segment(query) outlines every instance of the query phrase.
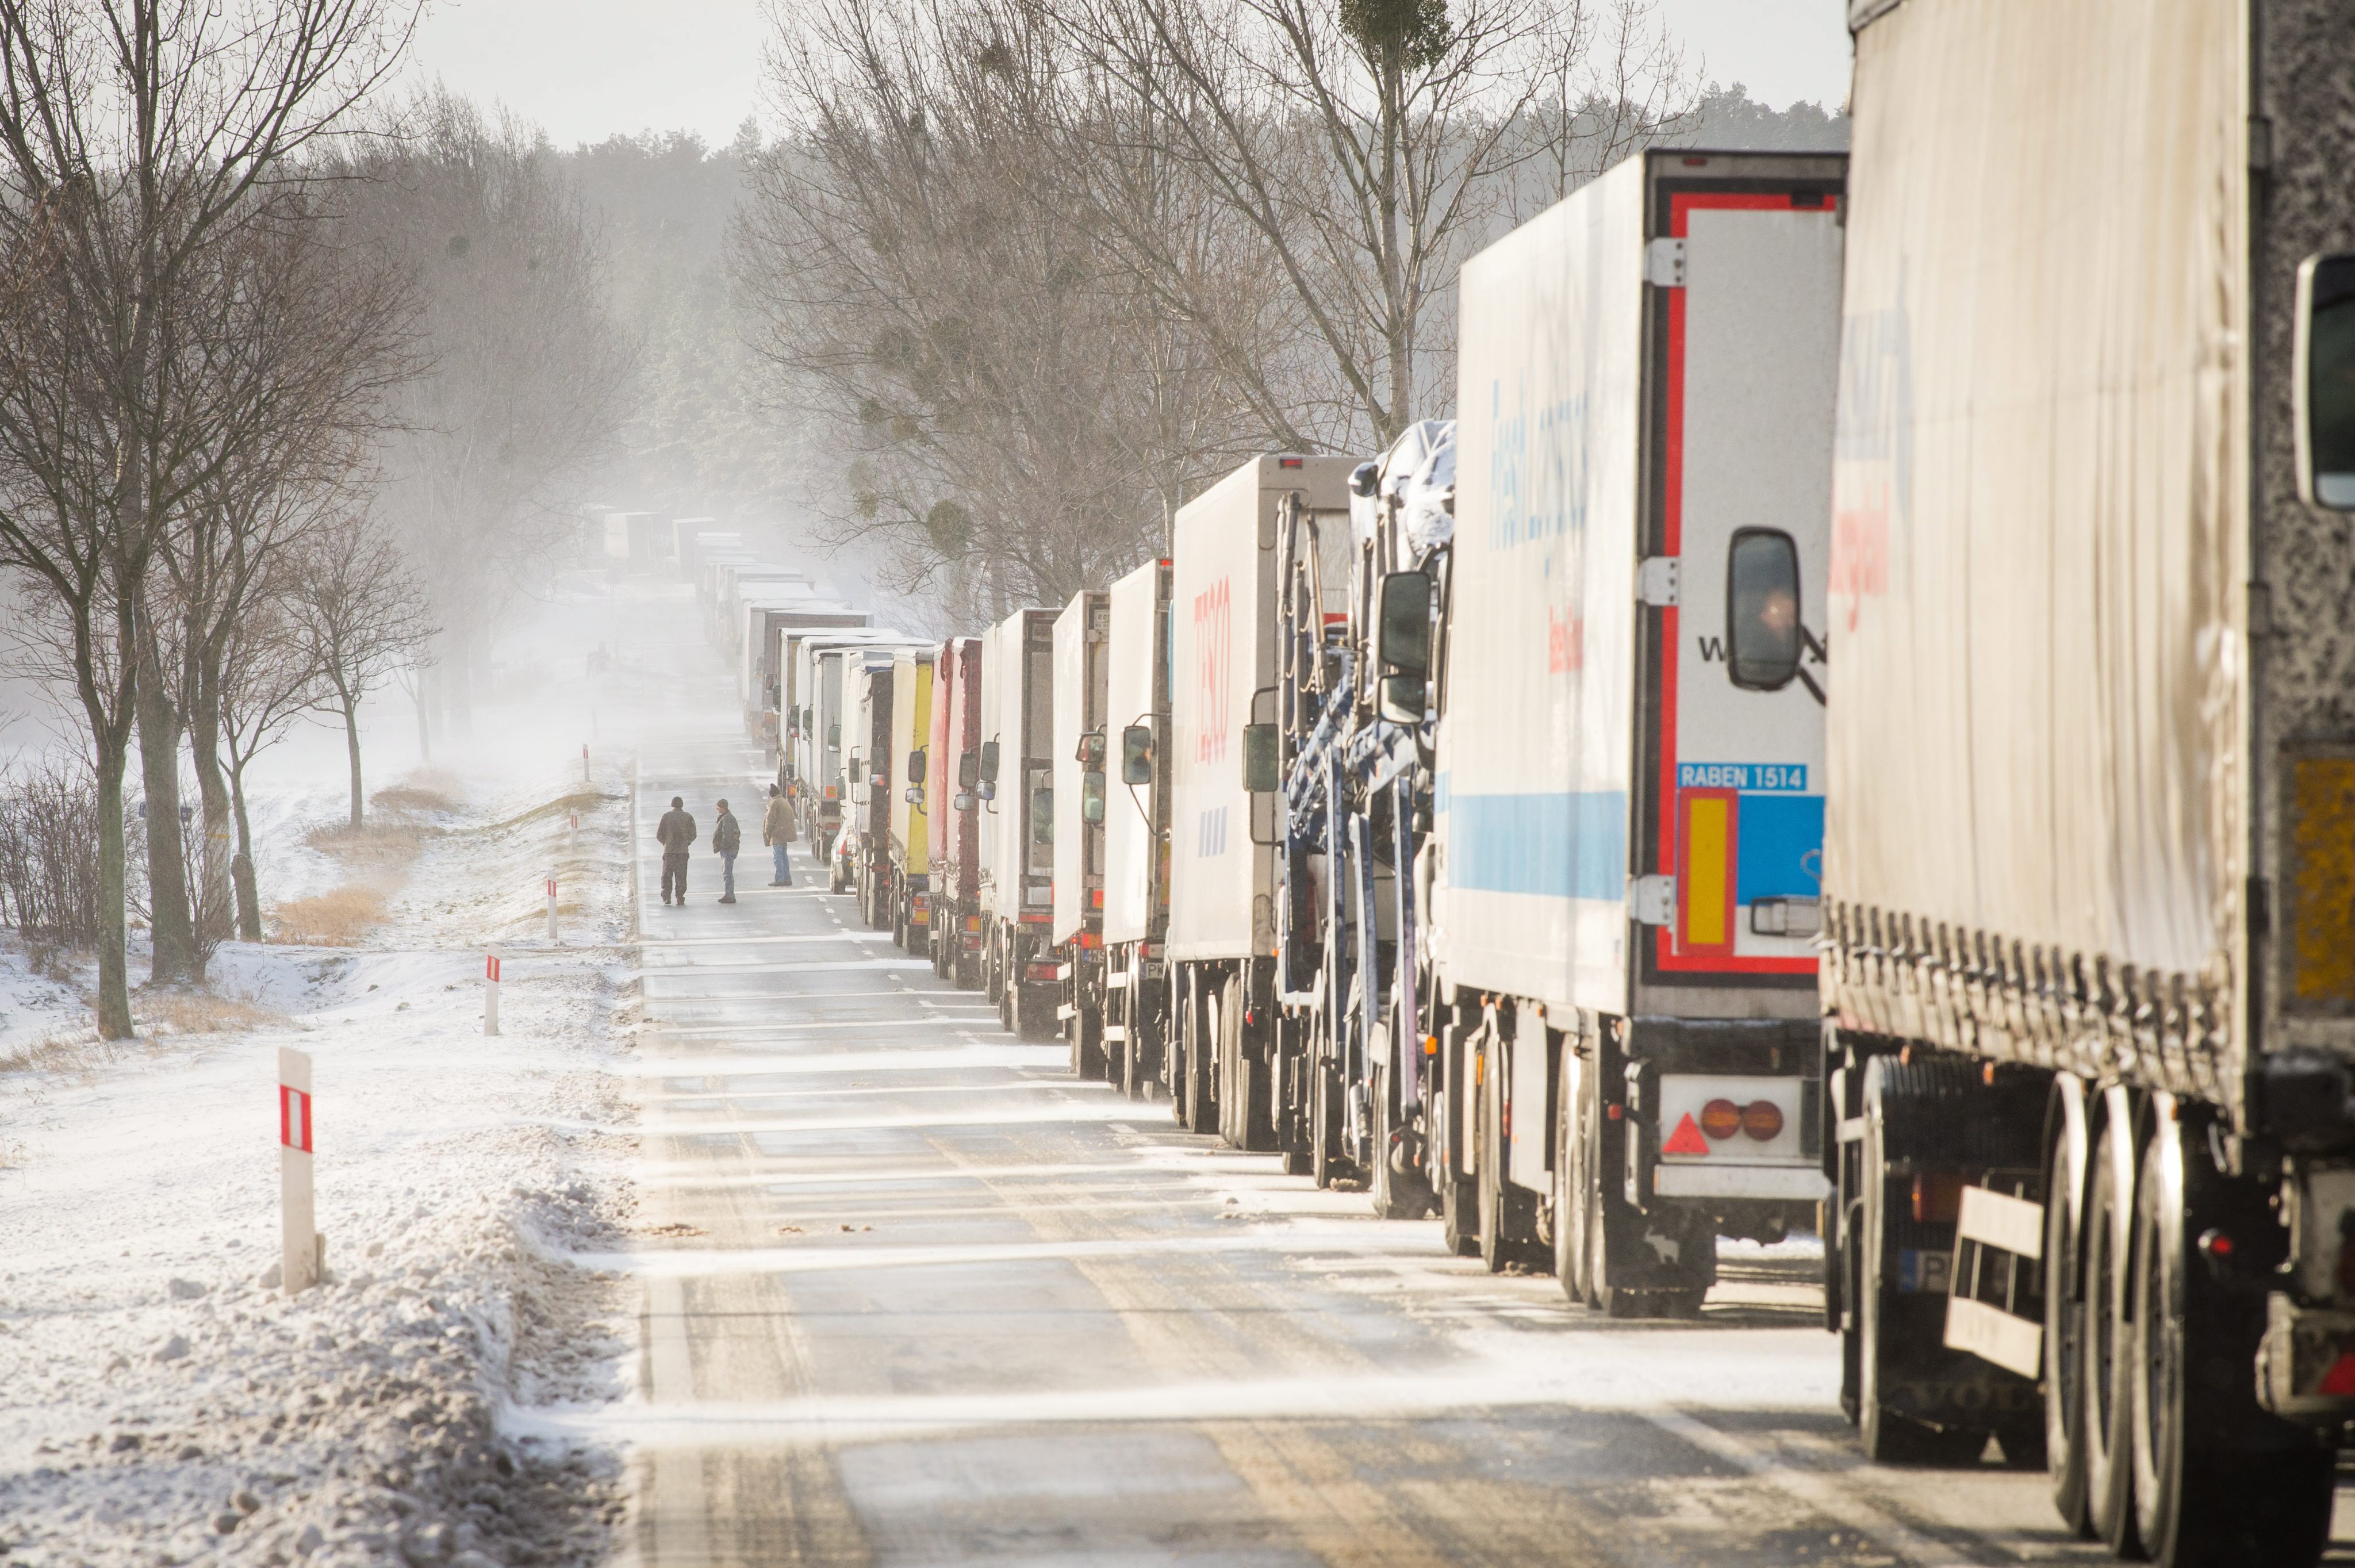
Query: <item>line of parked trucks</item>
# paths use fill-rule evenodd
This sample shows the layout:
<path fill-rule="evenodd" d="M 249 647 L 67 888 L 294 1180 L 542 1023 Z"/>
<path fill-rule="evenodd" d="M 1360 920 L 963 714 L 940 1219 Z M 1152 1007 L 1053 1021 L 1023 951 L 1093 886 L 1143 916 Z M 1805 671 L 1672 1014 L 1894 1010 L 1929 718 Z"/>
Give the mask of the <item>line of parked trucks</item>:
<path fill-rule="evenodd" d="M 1842 1402 L 1873 1458 L 2043 1465 L 2073 1528 L 2162 1563 L 2313 1562 L 2328 1541 L 2337 1450 L 2355 1418 L 2355 206 L 2350 36 L 2328 5 L 1855 0 L 1854 155 L 1652 151 L 1624 163 L 1471 260 L 1459 285 L 1457 420 L 1413 426 L 1377 460 L 1273 453 L 1241 465 L 1177 513 L 1166 552 L 1104 587 L 944 642 L 737 603 L 751 722 L 776 741 L 807 845 L 872 922 L 997 1004 L 1008 1029 L 1068 1041 L 1073 1071 L 1168 1101 L 1177 1120 L 1408 1217 L 1435 1212 L 1457 1252 L 1553 1272 L 1570 1297 L 1615 1316 L 1696 1313 L 1724 1237 L 1822 1236 L 1826 1324 L 1842 1342 Z"/>

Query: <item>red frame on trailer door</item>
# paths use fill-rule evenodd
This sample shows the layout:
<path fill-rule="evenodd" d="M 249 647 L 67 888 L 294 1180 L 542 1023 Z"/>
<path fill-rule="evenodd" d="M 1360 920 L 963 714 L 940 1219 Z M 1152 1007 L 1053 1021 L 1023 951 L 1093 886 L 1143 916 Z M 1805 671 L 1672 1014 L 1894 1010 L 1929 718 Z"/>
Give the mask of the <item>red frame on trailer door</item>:
<path fill-rule="evenodd" d="M 1655 651 L 1662 676 L 1657 861 L 1665 874 L 1678 875 L 1686 815 L 1678 786 L 1678 708 L 1680 608 L 1672 604 L 1659 611 L 1659 641 Z M 1679 287 L 1667 290 L 1667 349 L 1663 497 L 1663 552 L 1671 559 L 1682 555 L 1686 291 Z M 1663 973 L 1710 974 L 1811 975 L 1818 968 L 1815 958 L 1735 957 L 1731 924 L 1722 945 L 1698 949 L 1678 940 L 1687 908 L 1681 876 L 1675 920 L 1655 930 L 1653 963 Z M 1815 189 L 1759 192 L 1670 192 L 1668 236 L 1687 239 L 1689 215 L 1698 210 L 1806 211 L 1799 197 L 1820 200 L 1826 218 L 1836 220 L 1836 199 Z M 1729 802 L 1727 887 L 1728 922 L 1733 915 L 1736 800 Z M 1688 795 L 1732 792 L 1688 791 Z"/>

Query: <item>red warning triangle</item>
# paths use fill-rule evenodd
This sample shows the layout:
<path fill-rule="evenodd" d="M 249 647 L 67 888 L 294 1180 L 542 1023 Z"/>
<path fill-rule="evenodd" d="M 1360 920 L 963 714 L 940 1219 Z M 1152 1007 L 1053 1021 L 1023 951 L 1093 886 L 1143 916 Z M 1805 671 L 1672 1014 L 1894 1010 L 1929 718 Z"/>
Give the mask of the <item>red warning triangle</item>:
<path fill-rule="evenodd" d="M 1661 1146 L 1661 1153 L 1685 1156 L 1706 1156 L 1711 1152 L 1710 1146 L 1698 1126 L 1691 1114 L 1686 1113 L 1672 1134 Z"/>

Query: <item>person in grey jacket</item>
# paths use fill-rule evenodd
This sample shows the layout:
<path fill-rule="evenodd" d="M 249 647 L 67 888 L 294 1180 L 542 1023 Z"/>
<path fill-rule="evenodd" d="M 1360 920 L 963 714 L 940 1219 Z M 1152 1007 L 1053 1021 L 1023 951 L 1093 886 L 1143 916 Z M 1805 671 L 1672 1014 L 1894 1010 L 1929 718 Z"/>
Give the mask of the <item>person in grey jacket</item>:
<path fill-rule="evenodd" d="M 718 801 L 716 805 L 717 816 L 711 846 L 722 861 L 723 894 L 717 901 L 723 904 L 735 904 L 733 879 L 735 859 L 741 847 L 741 827 L 737 819 L 730 814 L 728 802 L 724 798 Z"/>
<path fill-rule="evenodd" d="M 662 902 L 684 904 L 688 860 L 698 833 L 693 816 L 683 809 L 683 797 L 674 796 L 668 812 L 659 821 L 656 837 L 663 850 L 662 877 Z"/>

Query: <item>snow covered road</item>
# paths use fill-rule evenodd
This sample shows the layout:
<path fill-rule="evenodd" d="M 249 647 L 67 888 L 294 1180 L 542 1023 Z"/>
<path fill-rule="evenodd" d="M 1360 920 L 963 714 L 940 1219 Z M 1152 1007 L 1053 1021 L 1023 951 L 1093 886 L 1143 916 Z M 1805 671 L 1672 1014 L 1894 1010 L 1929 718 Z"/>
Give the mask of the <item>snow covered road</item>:
<path fill-rule="evenodd" d="M 630 1074 L 641 1105 L 640 1245 L 580 1262 L 639 1276 L 644 1301 L 642 1397 L 614 1407 L 540 1413 L 536 1431 L 635 1450 L 637 1552 L 658 1568 L 714 1563 L 1949 1563 L 2094 1559 L 2059 1528 L 2041 1477 L 1985 1467 L 1924 1477 L 1861 1465 L 1838 1409 L 1837 1341 L 1822 1331 L 1810 1243 L 1724 1246 L 1721 1282 L 1699 1324 L 1609 1323 L 1568 1305 L 1550 1278 L 1492 1275 L 1445 1251 L 1436 1223 L 1377 1222 L 1361 1194 L 1331 1193 L 1175 1126 L 1167 1109 L 1070 1076 L 1063 1048 L 1015 1042 L 978 995 L 954 991 L 860 923 L 854 897 L 828 894 L 800 848 L 794 891 L 740 874 L 740 903 L 720 907 L 708 853 L 685 909 L 658 904 L 650 825 L 676 793 L 708 824 L 712 795 L 748 789 L 761 763 L 734 734 L 674 732 L 641 753 L 639 882 L 645 1025 Z"/>

